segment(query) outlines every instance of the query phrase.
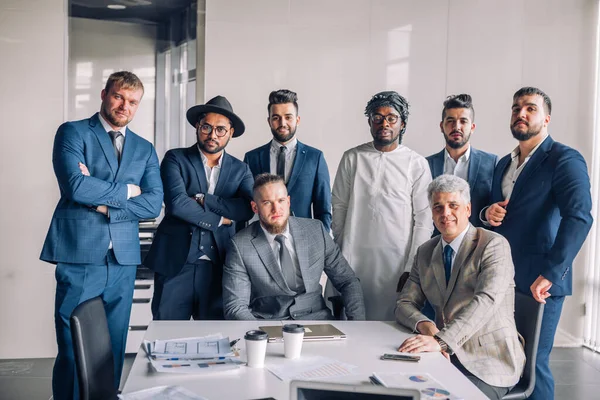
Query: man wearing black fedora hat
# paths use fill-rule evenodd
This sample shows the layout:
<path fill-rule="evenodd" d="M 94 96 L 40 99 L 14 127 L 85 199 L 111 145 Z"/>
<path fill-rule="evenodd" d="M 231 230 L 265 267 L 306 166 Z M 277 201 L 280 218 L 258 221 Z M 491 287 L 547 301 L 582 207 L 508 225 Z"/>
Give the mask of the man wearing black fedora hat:
<path fill-rule="evenodd" d="M 144 265 L 155 271 L 155 284 L 152 311 L 155 320 L 223 319 L 222 290 L 222 268 L 229 239 L 235 233 L 234 222 L 248 220 L 254 215 L 251 206 L 253 179 L 250 169 L 247 165 L 224 151 L 231 138 L 243 135 L 245 128 L 244 123 L 233 111 L 231 104 L 225 97 L 217 96 L 203 105 L 196 105 L 188 110 L 186 116 L 189 123 L 196 128 L 197 143 L 190 147 L 168 150 L 161 165 L 161 173 L 165 194 L 165 216 L 158 228 Z"/>

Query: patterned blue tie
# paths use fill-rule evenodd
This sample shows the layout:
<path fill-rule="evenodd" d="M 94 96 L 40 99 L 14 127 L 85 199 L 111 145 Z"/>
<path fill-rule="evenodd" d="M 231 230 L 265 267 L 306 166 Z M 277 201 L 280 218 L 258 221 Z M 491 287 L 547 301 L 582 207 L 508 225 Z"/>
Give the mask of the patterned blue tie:
<path fill-rule="evenodd" d="M 451 273 L 452 260 L 453 250 L 451 246 L 450 245 L 446 245 L 443 250 L 443 258 L 445 273 L 446 283 L 446 287 L 448 284 L 450 279 Z"/>

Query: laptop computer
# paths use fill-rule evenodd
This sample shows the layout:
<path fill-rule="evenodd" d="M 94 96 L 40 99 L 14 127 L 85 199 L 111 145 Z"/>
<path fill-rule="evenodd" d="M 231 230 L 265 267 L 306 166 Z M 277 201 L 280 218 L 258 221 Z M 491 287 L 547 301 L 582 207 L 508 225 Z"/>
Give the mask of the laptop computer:
<path fill-rule="evenodd" d="M 305 330 L 304 341 L 318 341 L 337 340 L 346 339 L 346 334 L 330 324 L 314 324 L 312 325 L 304 325 Z M 264 331 L 269 335 L 268 342 L 279 342 L 283 341 L 282 325 L 277 326 L 260 326 L 259 329 Z"/>
<path fill-rule="evenodd" d="M 419 391 L 414 389 L 407 389 L 391 388 L 366 384 L 358 384 L 354 385 L 329 382 L 303 381 L 291 381 L 290 386 L 290 399 L 293 400 L 388 400 L 420 400 L 421 398 Z"/>

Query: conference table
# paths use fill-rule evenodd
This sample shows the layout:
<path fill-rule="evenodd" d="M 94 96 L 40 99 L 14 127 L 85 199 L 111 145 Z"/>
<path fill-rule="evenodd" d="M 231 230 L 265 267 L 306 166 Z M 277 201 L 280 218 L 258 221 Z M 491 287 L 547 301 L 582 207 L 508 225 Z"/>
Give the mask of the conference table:
<path fill-rule="evenodd" d="M 487 399 L 485 395 L 465 377 L 440 353 L 422 353 L 420 362 L 391 361 L 379 360 L 383 353 L 395 353 L 399 345 L 412 334 L 394 322 L 368 321 L 328 321 L 348 337 L 342 340 L 304 342 L 301 356 L 323 356 L 359 367 L 354 375 L 331 379 L 337 383 L 370 384 L 369 376 L 375 373 L 408 373 L 416 375 L 428 373 L 454 395 L 470 400 Z M 258 369 L 243 365 L 239 369 L 201 374 L 158 373 L 152 369 L 144 349 L 140 347 L 124 386 L 123 394 L 158 386 L 180 386 L 210 400 L 227 399 L 258 399 L 271 397 L 278 400 L 289 399 L 290 383 L 279 379 L 266 368 Z M 246 357 L 244 336 L 245 332 L 267 325 L 282 325 L 291 321 L 151 321 L 144 340 L 169 339 L 206 336 L 219 333 L 233 340 L 242 338 L 237 345 L 240 350 L 240 358 L 245 361 Z M 283 358 L 283 343 L 268 343 L 265 365 L 278 365 L 294 361 Z M 323 321 L 293 321 L 305 325 L 325 323 Z"/>

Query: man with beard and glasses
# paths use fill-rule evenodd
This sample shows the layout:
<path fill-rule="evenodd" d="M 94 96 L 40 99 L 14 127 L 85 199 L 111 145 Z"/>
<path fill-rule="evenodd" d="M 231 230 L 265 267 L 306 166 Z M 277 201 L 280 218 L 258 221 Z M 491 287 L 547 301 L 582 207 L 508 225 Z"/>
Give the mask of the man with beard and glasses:
<path fill-rule="evenodd" d="M 252 320 L 257 319 L 291 319 L 322 320 L 334 318 L 325 303 L 319 281 L 323 271 L 342 296 L 348 320 L 365 320 L 365 312 L 360 282 L 322 224 L 314 219 L 290 217 L 290 199 L 283 178 L 273 174 L 259 174 L 254 182 L 252 208 L 260 219 L 233 237 L 226 258 L 223 279 L 223 298 L 226 319 Z"/>
<path fill-rule="evenodd" d="M 298 112 L 297 94 L 291 90 L 281 89 L 270 93 L 269 98 L 267 121 L 270 127 L 273 138 L 269 143 L 246 153 L 244 160 L 250 167 L 254 176 L 268 172 L 282 176 L 285 180 L 286 186 L 291 198 L 291 214 L 298 217 L 319 219 L 328 232 L 331 224 L 331 193 L 329 172 L 322 151 L 299 142 L 296 137 L 296 130 L 301 121 Z"/>
<path fill-rule="evenodd" d="M 217 96 L 205 104 L 192 107 L 188 110 L 186 116 L 189 123 L 196 128 L 197 143 L 190 147 L 170 150 L 165 155 L 161 165 L 161 174 L 165 190 L 165 216 L 158 228 L 144 265 L 155 271 L 155 283 L 152 310 L 155 320 L 210 320 L 223 319 L 222 288 L 222 268 L 228 243 L 235 232 L 233 222 L 249 220 L 253 215 L 251 206 L 253 178 L 248 166 L 224 151 L 231 138 L 244 134 L 245 126 L 241 119 L 234 113 L 231 105 L 225 97 Z"/>
<path fill-rule="evenodd" d="M 367 104 L 365 111 L 373 140 L 345 152 L 339 165 L 332 192 L 333 216 L 332 228 L 335 240 L 360 280 L 365 298 L 367 320 L 394 320 L 394 311 L 396 284 L 404 271 L 409 271 L 417 248 L 432 236 L 431 212 L 427 197 L 427 187 L 431 180 L 431 174 L 426 159 L 401 143 L 407 122 L 409 105 L 405 98 L 392 90 L 375 94 Z"/>
<path fill-rule="evenodd" d="M 135 116 L 144 92 L 143 84 L 135 74 L 124 70 L 110 75 L 102 92 L 100 112 L 88 119 L 65 123 L 60 126 L 55 137 L 52 161 L 61 194 L 39 259 L 56 264 L 55 326 L 58 348 L 52 379 L 53 398 L 59 400 L 79 399 L 79 393 L 71 335 L 70 317 L 74 309 L 85 301 L 98 296 L 102 298 L 106 313 L 114 362 L 114 386 L 118 389 L 124 362 L 125 348 L 137 267 L 140 263 L 139 220 L 158 217 L 163 197 L 158 158 L 152 144 L 134 133 L 128 126 Z"/>
<path fill-rule="evenodd" d="M 572 264 L 584 241 L 592 224 L 590 184 L 585 160 L 579 152 L 552 139 L 547 132 L 551 117 L 551 102 L 549 97 L 538 88 L 524 87 L 514 93 L 510 126 L 513 136 L 520 143 L 511 153 L 501 159 L 495 169 L 492 187 L 492 205 L 482 210 L 482 220 L 507 239 L 510 244 L 515 268 L 515 281 L 517 290 L 525 294 L 529 294 L 540 303 L 545 303 L 537 356 L 535 389 L 530 399 L 554 399 L 554 381 L 549 365 L 549 359 L 565 296 L 572 294 Z"/>
<path fill-rule="evenodd" d="M 497 155 L 474 149 L 470 144 L 471 134 L 475 131 L 474 112 L 471 96 L 467 94 L 451 95 L 443 103 L 442 119 L 440 123 L 440 128 L 446 142 L 445 149 L 427 157 L 433 179 L 443 174 L 455 175 L 467 181 L 470 187 L 470 191 L 472 212 L 469 221 L 475 227 L 484 226 L 478 216 L 482 208 L 490 204 L 491 187 L 494 170 L 497 160 Z M 436 229 L 434 234 L 440 233 Z"/>

